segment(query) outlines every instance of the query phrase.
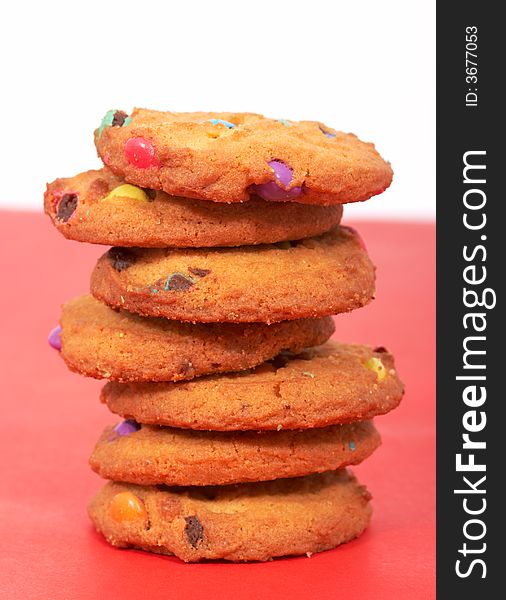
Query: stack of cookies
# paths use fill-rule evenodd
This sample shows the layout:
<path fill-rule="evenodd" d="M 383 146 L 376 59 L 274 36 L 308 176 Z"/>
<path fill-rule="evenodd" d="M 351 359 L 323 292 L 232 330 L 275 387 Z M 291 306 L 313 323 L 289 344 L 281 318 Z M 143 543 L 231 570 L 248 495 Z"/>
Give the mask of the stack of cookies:
<path fill-rule="evenodd" d="M 94 136 L 104 168 L 53 182 L 47 188 L 44 208 L 59 231 L 69 239 L 114 246 L 99 259 L 91 275 L 91 294 L 64 304 L 60 324 L 49 337 L 70 369 L 83 375 L 110 380 L 101 391 L 101 401 L 122 420 L 103 431 L 89 461 L 93 469 L 109 481 L 88 506 L 91 519 L 112 545 L 175 555 L 188 562 L 205 559 L 264 560 L 283 555 L 311 554 L 334 547 L 359 535 L 370 521 L 370 494 L 345 467 L 362 462 L 381 442 L 371 419 L 398 406 L 404 390 L 387 350 L 328 341 L 334 331 L 333 315 L 365 306 L 374 296 L 375 270 L 356 231 L 340 225 L 343 203 L 365 200 L 390 185 L 392 170 L 371 145 L 315 122 L 294 122 L 241 113 L 174 113 L 135 109 L 132 114 L 109 110 Z"/>

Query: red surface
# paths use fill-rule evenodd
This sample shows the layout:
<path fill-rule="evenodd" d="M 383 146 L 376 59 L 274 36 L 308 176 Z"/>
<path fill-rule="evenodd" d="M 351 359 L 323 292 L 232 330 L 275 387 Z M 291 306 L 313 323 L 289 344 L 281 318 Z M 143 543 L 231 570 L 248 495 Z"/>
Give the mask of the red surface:
<path fill-rule="evenodd" d="M 375 421 L 383 436 L 383 446 L 355 471 L 373 494 L 374 515 L 371 527 L 361 538 L 338 549 L 309 557 L 282 559 L 262 564 L 215 564 L 187 565 L 174 558 L 111 548 L 93 529 L 86 516 L 85 505 L 102 483 L 87 467 L 87 458 L 103 426 L 115 420 L 98 401 L 99 382 L 72 375 L 46 341 L 47 333 L 57 323 L 60 303 L 87 290 L 89 273 L 101 248 L 65 241 L 42 215 L 0 212 L 2 294 L 0 298 L 2 400 L 0 522 L 2 549 L 0 553 L 0 597 L 4 600 L 27 598 L 73 599 L 194 598 L 243 600 L 261 598 L 379 600 L 396 598 L 413 600 L 434 598 L 435 564 L 435 529 L 434 274 L 434 226 L 417 224 L 361 223 L 358 227 L 378 268 L 377 300 L 365 309 L 337 318 L 337 336 L 343 340 L 386 346 L 396 354 L 398 370 L 406 384 L 407 392 L 401 408 Z"/>

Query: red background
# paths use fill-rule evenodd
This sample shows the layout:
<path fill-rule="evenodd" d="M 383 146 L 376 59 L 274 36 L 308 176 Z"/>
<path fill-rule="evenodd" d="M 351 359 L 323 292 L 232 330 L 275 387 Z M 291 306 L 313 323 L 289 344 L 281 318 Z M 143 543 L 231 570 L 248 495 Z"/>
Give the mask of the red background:
<path fill-rule="evenodd" d="M 353 469 L 374 495 L 372 525 L 361 538 L 337 549 L 310 557 L 280 559 L 266 563 L 238 564 L 214 563 L 187 565 L 174 558 L 111 548 L 93 529 L 86 515 L 86 503 L 102 483 L 87 467 L 87 458 L 104 425 L 117 420 L 97 401 L 101 383 L 71 374 L 46 341 L 48 332 L 58 321 L 60 303 L 86 290 L 92 266 L 103 248 L 65 241 L 42 215 L 2 212 L 0 218 L 2 292 L 0 296 L 1 339 L 0 358 L 2 397 L 0 522 L 2 549 L 0 553 L 0 595 L 2 599 L 50 599 L 213 598 L 240 600 L 262 598 L 375 600 L 392 599 L 429 600 L 435 597 L 435 451 L 434 351 L 435 339 L 434 226 L 426 224 L 357 223 L 378 268 L 377 299 L 367 308 L 336 318 L 336 337 L 345 341 L 387 346 L 396 356 L 398 370 L 406 385 L 407 393 L 399 409 L 375 421 L 383 437 L 383 445 L 367 462 Z"/>

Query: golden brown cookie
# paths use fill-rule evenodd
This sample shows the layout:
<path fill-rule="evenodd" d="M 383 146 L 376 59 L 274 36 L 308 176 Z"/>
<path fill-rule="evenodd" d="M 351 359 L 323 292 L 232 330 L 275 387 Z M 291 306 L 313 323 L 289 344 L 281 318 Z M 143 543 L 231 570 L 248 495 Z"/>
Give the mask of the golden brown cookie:
<path fill-rule="evenodd" d="M 89 171 L 70 178 L 59 179 L 48 185 L 44 198 L 44 208 L 58 230 L 68 239 L 106 245 L 152 247 L 201 247 L 250 245 L 300 239 L 320 234 L 329 230 L 341 222 L 342 206 L 310 206 L 298 203 L 283 203 L 267 202 L 256 197 L 245 203 L 227 204 L 170 196 L 161 191 L 144 189 L 128 184 L 109 169 L 104 168 L 98 171 Z"/>
<path fill-rule="evenodd" d="M 322 346 L 306 350 L 300 354 L 284 353 L 248 372 L 216 375 L 198 378 L 187 382 L 169 383 L 135 383 L 125 384 L 110 382 L 102 390 L 101 399 L 112 412 L 141 423 L 163 425 L 172 427 L 220 431 L 245 430 L 303 429 L 368 419 L 394 409 L 402 398 L 403 386 L 396 373 L 393 357 L 383 348 L 372 349 L 368 347 L 328 342 Z"/>
<path fill-rule="evenodd" d="M 262 322 L 269 323 L 294 319 L 325 316 L 348 311 L 364 306 L 374 297 L 375 270 L 357 234 L 349 228 L 339 227 L 321 236 L 295 242 L 234 248 L 206 249 L 138 249 L 112 248 L 99 259 L 91 278 L 91 293 L 109 306 L 122 308 L 141 315 L 160 316 L 183 321 L 202 322 Z"/>
<path fill-rule="evenodd" d="M 84 375 L 118 381 L 174 381 L 191 378 L 201 375 L 230 371 L 239 371 L 253 367 L 277 355 L 281 350 L 288 349 L 299 352 L 305 347 L 324 343 L 332 334 L 335 327 L 331 318 L 305 319 L 268 325 L 255 323 L 249 324 L 197 324 L 183 323 L 162 318 L 143 318 L 124 311 L 114 311 L 89 295 L 74 299 L 63 306 L 61 317 L 61 355 L 70 369 Z"/>
<path fill-rule="evenodd" d="M 90 503 L 88 512 L 95 526 L 113 546 L 125 548 L 132 547 L 162 554 L 173 554 L 186 562 L 194 562 L 204 559 L 223 559 L 231 561 L 264 561 L 277 556 L 311 554 L 333 548 L 358 536 L 368 525 L 371 513 L 370 494 L 349 471 L 341 470 L 310 476 L 266 482 L 202 488 L 146 487 L 109 482 L 98 493 Z"/>
<path fill-rule="evenodd" d="M 113 427 L 107 427 L 98 441 L 90 458 L 90 464 L 93 470 L 106 479 L 144 485 L 164 484 L 171 485 L 215 485 L 270 480 L 332 470 L 359 463 L 369 456 L 380 444 L 380 437 L 371 420 L 306 430 L 217 432 L 170 428 L 150 425 L 141 425 L 132 421 L 124 421 Z"/>
<path fill-rule="evenodd" d="M 95 144 L 103 162 L 129 182 L 139 186 L 163 190 L 169 194 L 218 202 L 244 202 L 254 193 L 269 201 L 293 201 L 311 204 L 331 205 L 365 200 L 385 190 L 391 184 L 392 172 L 390 165 L 382 159 L 372 144 L 362 142 L 354 135 L 335 131 L 318 122 L 277 120 L 250 113 L 177 113 L 140 109 L 134 109 L 130 116 L 121 111 L 109 110 L 95 134 Z"/>

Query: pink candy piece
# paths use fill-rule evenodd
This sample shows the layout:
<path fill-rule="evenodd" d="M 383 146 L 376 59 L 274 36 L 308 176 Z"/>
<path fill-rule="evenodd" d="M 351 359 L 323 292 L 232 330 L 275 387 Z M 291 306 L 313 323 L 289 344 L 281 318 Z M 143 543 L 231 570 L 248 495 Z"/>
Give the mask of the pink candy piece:
<path fill-rule="evenodd" d="M 60 336 L 62 329 L 60 325 L 58 325 L 49 333 L 48 340 L 49 345 L 53 348 L 59 351 L 61 351 L 61 338 Z"/>
<path fill-rule="evenodd" d="M 264 184 L 257 184 L 252 186 L 253 191 L 265 200 L 274 201 L 283 201 L 298 197 L 302 192 L 302 188 L 298 186 L 288 190 L 286 189 L 292 181 L 293 175 L 290 167 L 280 160 L 275 159 L 268 162 L 274 172 L 275 180 Z"/>
<path fill-rule="evenodd" d="M 134 138 L 130 138 L 126 143 L 124 149 L 124 155 L 128 163 L 136 167 L 143 169 L 155 166 L 159 166 L 159 162 L 155 156 L 155 146 L 149 141 L 142 137 L 136 137 Z"/>

